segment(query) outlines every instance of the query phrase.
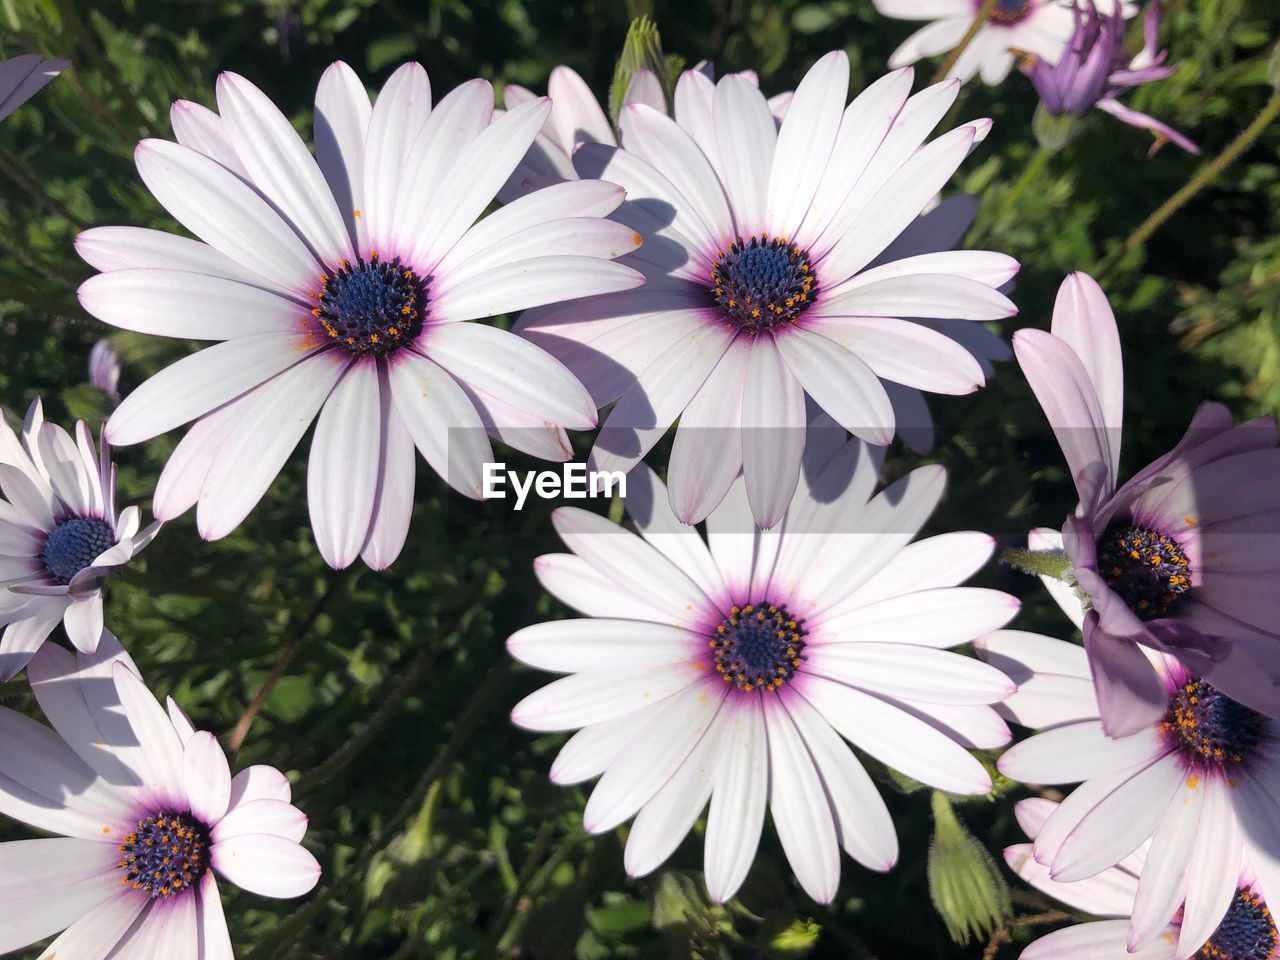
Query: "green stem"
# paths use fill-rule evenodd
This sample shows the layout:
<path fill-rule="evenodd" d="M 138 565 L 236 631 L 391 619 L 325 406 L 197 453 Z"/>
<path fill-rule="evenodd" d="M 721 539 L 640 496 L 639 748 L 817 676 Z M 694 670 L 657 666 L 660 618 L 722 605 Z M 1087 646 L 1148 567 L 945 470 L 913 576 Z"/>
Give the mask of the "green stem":
<path fill-rule="evenodd" d="M 1143 246 L 1150 236 L 1251 146 L 1271 123 L 1280 117 L 1280 94 L 1275 94 L 1250 125 L 1218 155 L 1150 215 L 1104 262 L 1098 272 L 1098 280 L 1103 279 L 1115 269 L 1125 256 Z"/>
<path fill-rule="evenodd" d="M 68 23 L 79 40 L 79 44 L 95 65 L 124 105 L 127 111 L 131 113 L 143 131 L 151 136 L 155 136 L 155 132 L 139 104 L 125 84 L 121 75 L 109 58 L 99 51 L 97 41 L 69 0 L 55 0 L 64 20 Z"/>
<path fill-rule="evenodd" d="M 324 592 L 315 602 L 288 645 L 278 658 L 271 671 L 237 722 L 229 740 L 229 747 L 234 754 L 240 750 L 255 718 L 262 709 L 270 694 L 299 652 L 310 630 L 333 596 L 349 577 L 353 568 L 349 567 L 331 576 Z"/>
<path fill-rule="evenodd" d="M 996 6 L 996 0 L 985 0 L 982 7 L 959 42 L 933 76 L 932 83 L 938 83 L 948 78 L 955 65 L 990 17 Z"/>
<path fill-rule="evenodd" d="M 1003 223 L 1013 211 L 1017 203 L 1027 188 L 1039 175 L 1054 152 L 1041 145 L 1024 168 L 1022 174 L 1000 204 L 996 216 L 996 224 Z"/>

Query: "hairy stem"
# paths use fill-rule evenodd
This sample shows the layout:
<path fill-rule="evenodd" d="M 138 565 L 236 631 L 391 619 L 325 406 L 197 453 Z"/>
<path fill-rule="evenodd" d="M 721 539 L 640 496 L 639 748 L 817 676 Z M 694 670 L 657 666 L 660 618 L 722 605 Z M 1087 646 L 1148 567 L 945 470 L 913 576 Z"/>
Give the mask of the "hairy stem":
<path fill-rule="evenodd" d="M 959 42 L 933 76 L 932 83 L 938 83 L 948 78 L 955 65 L 990 17 L 996 5 L 996 0 L 986 0 Z"/>

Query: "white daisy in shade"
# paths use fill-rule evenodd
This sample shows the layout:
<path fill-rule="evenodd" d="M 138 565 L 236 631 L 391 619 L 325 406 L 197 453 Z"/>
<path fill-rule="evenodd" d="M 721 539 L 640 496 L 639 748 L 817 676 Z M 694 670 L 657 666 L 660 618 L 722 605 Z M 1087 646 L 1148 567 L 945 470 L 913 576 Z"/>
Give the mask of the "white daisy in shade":
<path fill-rule="evenodd" d="M 739 76 L 701 82 L 703 92 L 687 122 L 675 121 L 644 105 L 631 105 L 622 113 L 623 148 L 583 143 L 573 157 L 578 174 L 606 178 L 625 186 L 629 198 L 613 216 L 645 235 L 645 246 L 627 261 L 648 276 L 644 289 L 521 317 L 520 332 L 564 360 L 602 406 L 617 400 L 591 453 L 595 470 L 630 470 L 679 417 L 669 474 L 673 510 L 683 522 L 699 522 L 718 504 L 741 469 L 754 516 L 766 528 L 778 523 L 795 489 L 805 438 L 806 397 L 868 443 L 889 444 L 895 433 L 895 409 L 882 380 L 933 392 L 965 395 L 985 382 L 982 365 L 962 344 L 930 327 L 901 318 L 934 317 L 955 325 L 1010 316 L 1016 308 L 997 288 L 1014 276 L 1018 263 L 1003 254 L 978 251 L 934 252 L 871 265 L 913 223 L 990 126 L 980 120 L 923 143 L 954 101 L 960 84 L 944 82 L 909 98 L 913 73 L 903 70 L 875 82 L 846 108 L 850 66 L 843 51 L 824 56 L 803 79 L 779 129 L 761 92 Z"/>
<path fill-rule="evenodd" d="M 174 960 L 230 960 L 233 954 L 215 874 L 246 891 L 273 898 L 299 897 L 314 888 L 321 870 L 314 857 L 300 845 L 308 819 L 290 803 L 290 782 L 272 767 L 253 766 L 232 777 L 225 754 L 212 734 L 197 731 L 170 698 L 167 712 L 145 687 L 128 655 L 108 631 L 95 653 L 74 655 L 47 644 L 29 665 L 32 690 L 53 729 L 6 708 L 0 708 L 0 812 L 60 837 L 0 843 L 0 953 L 19 949 L 62 932 L 42 955 L 43 960 L 129 957 Z"/>
<path fill-rule="evenodd" d="M 1176 914 L 1147 945 L 1131 952 L 1129 945 L 1129 923 L 1138 894 L 1139 879 L 1150 860 L 1149 847 L 1145 845 L 1116 866 L 1084 880 L 1065 884 L 1052 879 L 1045 867 L 1034 858 L 1034 844 L 1018 844 L 1005 849 L 1005 859 L 1011 869 L 1032 886 L 1075 909 L 1108 919 L 1071 926 L 1042 937 L 1024 950 L 1020 960 L 1187 960 L 1274 960 L 1280 939 L 1264 894 L 1250 871 L 1244 869 L 1231 885 L 1234 891 L 1222 921 L 1203 944 L 1188 953 L 1182 943 L 1182 914 Z M 1059 805 L 1053 801 L 1037 798 L 1023 801 L 1016 806 L 1016 819 L 1034 842 Z"/>
<path fill-rule="evenodd" d="M 1009 74 L 1019 53 L 1029 53 L 1050 64 L 1057 64 L 1075 31 L 1075 0 L 996 0 L 992 13 L 957 60 L 949 75 L 966 82 L 978 73 L 985 84 L 1000 84 Z M 934 21 L 909 37 L 890 57 L 889 66 L 898 67 L 951 51 L 962 41 L 983 5 L 983 0 L 874 0 L 876 8 L 882 15 L 896 19 Z M 1094 5 L 1101 14 L 1110 15 L 1115 11 L 1115 0 L 1094 0 Z M 1136 13 L 1136 4 L 1123 1 L 1121 7 L 1125 18 Z"/>
<path fill-rule="evenodd" d="M 38 92 L 71 64 L 66 60 L 46 59 L 39 54 L 29 53 L 0 62 L 0 120 L 4 119 Z"/>
<path fill-rule="evenodd" d="M 754 859 L 767 807 L 798 882 L 815 901 L 829 902 L 838 890 L 841 848 L 869 870 L 888 871 L 899 856 L 894 826 L 881 795 L 848 743 L 914 779 L 957 794 L 987 794 L 992 780 L 969 749 L 1002 746 L 1010 732 L 991 707 L 1015 688 L 1000 671 L 949 650 L 1014 617 L 1018 601 L 1000 591 L 956 586 L 987 562 L 994 542 L 980 532 L 951 533 L 911 543 L 943 494 L 943 469 L 923 466 L 873 497 L 880 458 L 859 441 L 842 442 L 843 430 L 827 428 L 808 448 L 805 476 L 778 533 L 755 526 L 741 479 L 707 522 L 707 541 L 671 513 L 664 487 L 646 467 L 632 477 L 626 504 L 639 536 L 579 508 L 561 508 L 552 520 L 571 553 L 542 556 L 534 566 L 543 587 L 587 618 L 542 623 L 519 631 L 507 641 L 513 657 L 538 669 L 569 674 L 528 696 L 512 711 L 515 724 L 533 731 L 576 730 L 553 763 L 552 780 L 565 785 L 600 776 L 583 814 L 588 832 L 606 832 L 634 816 L 624 853 L 629 875 L 647 874 L 668 859 L 710 802 L 705 837 L 705 877 L 712 898 L 722 902 L 738 891 Z"/>
<path fill-rule="evenodd" d="M 571 158 L 579 143 L 598 143 L 616 147 L 618 141 L 606 112 L 582 77 L 570 67 L 562 65 L 552 69 L 548 83 L 548 95 L 552 102 L 551 112 L 543 128 L 498 197 L 501 202 L 508 202 L 526 192 L 556 182 L 579 179 Z M 685 124 L 693 101 L 705 99 L 709 105 L 715 70 L 709 61 L 702 61 L 677 81 L 674 100 L 676 121 Z M 629 83 L 624 96 L 624 106 L 641 102 L 664 114 L 671 114 L 662 84 L 652 70 L 639 70 Z M 518 84 L 508 84 L 503 91 L 504 104 L 509 110 L 535 99 L 536 93 Z M 779 123 L 783 118 L 794 94 L 786 92 L 768 99 L 770 111 Z M 754 71 L 744 71 L 737 74 L 758 87 L 758 78 Z"/>
<path fill-rule="evenodd" d="M 60 426 L 44 421 L 39 398 L 29 407 L 20 439 L 0 415 L 0 579 L 0 680 L 7 680 L 20 672 L 61 621 L 74 647 L 89 654 L 97 648 L 104 624 L 102 585 L 109 576 L 148 545 L 161 528 L 158 521 L 140 531 L 141 513 L 136 505 L 117 512 L 115 500 L 115 471 L 105 439 L 97 451 L 86 423 L 77 422 L 75 440 Z"/>
<path fill-rule="evenodd" d="M 633 230 L 603 219 L 623 198 L 619 186 L 584 180 L 537 192 L 476 223 L 549 116 L 548 100 L 532 101 L 494 120 L 492 88 L 482 79 L 461 85 L 432 107 L 427 74 L 417 63 L 398 69 L 373 105 L 351 68 L 338 62 L 326 71 L 316 96 L 316 156 L 312 155 L 285 117 L 258 88 L 239 76 L 223 73 L 216 86 L 220 115 L 192 103 L 175 103 L 172 119 L 180 143 L 146 140 L 136 150 L 140 175 L 162 205 L 203 242 L 142 228 L 114 227 L 90 230 L 78 238 L 79 253 L 102 273 L 80 287 L 80 300 L 91 314 L 115 326 L 161 336 L 222 341 L 163 369 L 126 398 L 110 418 L 106 434 L 117 444 L 137 443 L 195 419 L 161 476 L 155 499 L 156 515 L 167 520 L 198 503 L 197 526 L 208 540 L 226 536 L 251 511 L 318 414 L 308 469 L 308 502 L 319 549 L 331 566 L 344 567 L 360 556 L 379 570 L 395 560 L 407 535 L 414 493 L 415 445 L 435 471 L 467 496 L 480 497 L 482 464 L 492 459 L 490 434 L 545 459 L 567 460 L 572 454 L 563 430 L 594 427 L 597 411 L 589 395 L 562 364 L 522 338 L 478 320 L 549 302 L 623 290 L 643 282 L 640 273 L 609 261 L 641 242 Z"/>
<path fill-rule="evenodd" d="M 1034 784 L 1080 783 L 1036 833 L 1033 856 L 1055 882 L 1072 883 L 1099 875 L 1148 845 L 1124 944 L 1132 951 L 1152 950 L 1177 917 L 1177 958 L 1191 957 L 1225 924 L 1238 894 L 1237 878 L 1248 869 L 1270 902 L 1280 902 L 1280 852 L 1276 827 L 1280 820 L 1280 725 L 1231 700 L 1167 656 L 1152 654 L 1168 692 L 1167 708 L 1162 721 L 1134 735 L 1112 739 L 1103 733 L 1085 652 L 1078 645 L 1018 631 L 1001 631 L 976 641 L 979 655 L 1017 680 L 1020 689 L 998 709 L 1020 724 L 1048 729 L 1010 748 L 999 760 L 999 770 L 1011 778 Z M 1208 954 L 1213 960 L 1253 960 L 1252 954 Z"/>

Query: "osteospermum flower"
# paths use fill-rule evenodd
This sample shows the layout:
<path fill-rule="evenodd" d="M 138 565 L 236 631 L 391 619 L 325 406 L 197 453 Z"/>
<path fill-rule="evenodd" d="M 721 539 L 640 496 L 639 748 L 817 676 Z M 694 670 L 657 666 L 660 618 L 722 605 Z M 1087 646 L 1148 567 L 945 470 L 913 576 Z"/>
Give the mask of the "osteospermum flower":
<path fill-rule="evenodd" d="M 1105 725 L 1114 736 L 1132 733 L 1155 722 L 1165 709 L 1165 688 L 1139 645 L 1173 654 L 1227 695 L 1269 715 L 1280 715 L 1280 596 L 1263 573 L 1278 567 L 1272 519 L 1280 509 L 1280 488 L 1268 480 L 1280 471 L 1275 422 L 1267 417 L 1234 427 L 1228 410 L 1215 402 L 1201 405 L 1179 446 L 1117 487 L 1123 409 L 1123 368 L 1115 319 L 1103 292 L 1089 276 L 1076 272 L 1063 281 L 1054 310 L 1052 332 L 1022 329 L 1013 338 L 1017 358 L 1058 439 L 1081 501 L 1057 538 L 1041 533 L 1039 544 L 1067 552 L 1073 590 L 1057 594 L 1080 621 Z"/>
<path fill-rule="evenodd" d="M 551 779 L 564 785 L 600 776 L 583 815 L 588 832 L 606 832 L 635 815 L 624 854 L 628 874 L 644 875 L 668 859 L 710 801 L 705 841 L 705 877 L 711 896 L 724 902 L 740 887 L 754 858 L 767 808 L 802 889 L 820 903 L 832 900 L 840 877 L 840 848 L 870 870 L 889 871 L 899 854 L 893 823 L 877 789 L 846 742 L 918 780 L 955 793 L 986 794 L 992 780 L 968 750 L 1005 744 L 1010 733 L 990 707 L 1014 688 L 1001 672 L 949 650 L 1012 618 L 1018 601 L 996 590 L 956 587 L 988 560 L 994 543 L 980 532 L 953 533 L 910 543 L 941 497 L 946 474 L 940 467 L 922 467 L 872 498 L 880 458 L 859 441 L 831 440 L 844 432 L 833 427 L 808 450 L 806 475 L 778 534 L 754 526 L 741 479 L 707 522 L 707 541 L 672 515 L 661 482 L 645 467 L 631 477 L 626 505 L 639 537 L 581 508 L 560 508 L 552 520 L 571 553 L 542 556 L 534 567 L 544 587 L 587 618 L 549 622 L 522 629 L 507 641 L 513 657 L 540 669 L 569 674 L 525 698 L 512 712 L 514 723 L 534 731 L 577 730 L 552 765 Z"/>
<path fill-rule="evenodd" d="M 89 312 L 112 325 L 157 335 L 223 341 L 169 366 L 129 395 L 110 418 L 106 433 L 116 444 L 136 443 L 195 419 L 161 476 L 155 499 L 156 516 L 171 519 L 198 502 L 197 525 L 204 538 L 215 539 L 234 530 L 258 501 L 318 413 L 308 470 L 308 500 L 319 551 L 336 568 L 361 556 L 375 569 L 390 565 L 404 544 L 413 504 L 415 446 L 438 473 L 467 496 L 480 497 L 482 463 L 492 459 L 490 433 L 535 456 L 564 460 L 572 454 L 563 428 L 590 428 L 597 413 L 590 397 L 563 365 L 523 339 L 478 320 L 534 305 L 630 288 L 643 277 L 609 259 L 634 249 L 640 239 L 630 228 L 601 219 L 621 202 L 620 187 L 586 180 L 539 192 L 475 223 L 531 144 L 551 107 L 538 99 L 493 120 L 493 89 L 482 79 L 463 84 L 432 107 L 427 73 L 412 63 L 394 73 L 373 107 L 353 70 L 338 62 L 325 73 L 317 93 L 316 157 L 266 95 L 242 77 L 224 73 L 216 84 L 220 115 L 191 103 L 175 103 L 172 120 L 180 143 L 146 140 L 137 149 L 138 172 L 163 206 L 204 242 L 127 226 L 90 230 L 77 238 L 80 255 L 104 272 L 83 284 L 79 297 Z"/>
<path fill-rule="evenodd" d="M 1174 68 L 1163 65 L 1168 52 L 1157 50 L 1161 6 L 1157 1 L 1147 7 L 1144 28 L 1144 48 L 1132 56 L 1124 48 L 1124 19 L 1118 7 L 1109 16 L 1102 14 L 1092 0 L 1081 0 L 1081 6 L 1075 10 L 1076 25 L 1064 52 L 1055 65 L 1035 56 L 1027 57 L 1021 68 L 1033 82 L 1045 109 L 1053 116 L 1082 116 L 1095 107 L 1130 125 L 1150 131 L 1156 139 L 1151 148 L 1153 154 L 1164 142 L 1172 142 L 1190 153 L 1199 154 L 1199 148 L 1176 130 L 1148 115 L 1125 106 L 1116 99 L 1119 94 L 1131 88 L 1170 76 Z"/>
<path fill-rule="evenodd" d="M 109 632 L 94 654 L 73 655 L 47 644 L 29 665 L 32 690 L 53 729 L 4 707 L 0 712 L 0 812 L 60 837 L 0 843 L 0 953 L 15 950 L 62 932 L 42 956 L 70 960 L 107 956 L 191 960 L 225 960 L 233 955 L 215 874 L 246 891 L 273 898 L 295 898 L 313 889 L 321 871 L 314 857 L 300 845 L 308 819 L 290 803 L 289 781 L 272 767 L 253 766 L 232 777 L 224 752 L 212 734 L 197 731 L 171 699 L 167 713 L 142 682 L 132 661 Z"/>
<path fill-rule="evenodd" d="M 110 399 L 118 402 L 119 398 L 118 386 L 121 369 L 119 358 L 107 340 L 99 340 L 90 351 L 88 367 L 91 385 L 107 394 Z"/>
<path fill-rule="evenodd" d="M 954 64 L 950 76 L 966 81 L 978 73 L 987 85 L 997 85 L 1007 77 L 1019 54 L 1031 54 L 1050 64 L 1057 63 L 1072 36 L 1074 0 L 996 0 L 992 13 Z M 890 57 L 889 66 L 898 67 L 953 50 L 967 33 L 984 0 L 874 0 L 880 14 L 897 19 L 934 21 L 907 39 Z M 1116 10 L 1130 17 L 1136 8 L 1131 3 L 1100 0 L 1098 8 L 1108 14 Z"/>
<path fill-rule="evenodd" d="M 21 441 L 0 415 L 0 599 L 0 681 L 18 674 L 61 621 L 71 642 L 80 650 L 91 654 L 97 647 L 104 625 L 102 585 L 109 576 L 148 545 L 161 528 L 157 521 L 140 531 L 141 512 L 135 505 L 118 512 L 115 501 L 115 471 L 105 439 L 97 451 L 85 422 L 77 422 L 75 440 L 60 426 L 44 421 L 41 401 L 36 399 L 24 420 Z"/>
<path fill-rule="evenodd" d="M 54 78 L 71 64 L 68 60 L 46 59 L 39 54 L 31 53 L 0 62 L 0 120 L 4 119 L 38 92 Z"/>
<path fill-rule="evenodd" d="M 553 106 L 546 123 L 498 197 L 504 203 L 534 189 L 556 182 L 579 179 L 572 160 L 573 153 L 579 143 L 599 143 L 616 147 L 618 140 L 605 111 L 583 78 L 570 67 L 561 65 L 551 71 L 547 89 Z M 703 61 L 678 79 L 674 93 L 675 118 L 683 124 L 689 112 L 709 107 L 715 70 L 708 61 Z M 661 83 L 651 70 L 638 70 L 624 93 L 624 105 L 642 103 L 665 114 L 670 113 Z M 536 94 L 519 84 L 509 84 L 503 89 L 504 104 L 509 110 L 537 98 Z M 793 93 L 787 92 L 768 99 L 770 111 L 779 123 L 783 120 Z M 758 78 L 754 71 L 744 71 L 737 74 L 758 87 Z"/>
<path fill-rule="evenodd" d="M 1280 724 L 1234 701 L 1171 658 L 1153 654 L 1166 697 L 1162 715 L 1155 724 L 1128 736 L 1112 740 L 1102 730 L 1084 651 L 1076 645 L 1033 634 L 1007 630 L 976 641 L 979 655 L 1017 680 L 1020 689 L 998 708 L 1011 720 L 1047 730 L 1011 747 L 997 762 L 1002 774 L 1034 784 L 1081 783 L 1036 831 L 1033 857 L 1058 884 L 1074 885 L 1117 865 L 1133 874 L 1136 899 L 1123 914 L 1133 916 L 1123 943 L 1131 950 L 1149 949 L 1151 958 L 1175 955 L 1155 952 L 1170 922 L 1178 924 L 1177 957 L 1203 956 L 1206 960 L 1256 960 L 1251 954 L 1196 954 L 1217 929 L 1231 929 L 1241 871 L 1255 872 L 1271 903 L 1280 895 L 1280 859 L 1275 855 L 1276 825 L 1280 820 Z M 1145 866 L 1134 870 L 1132 854 L 1146 848 Z"/>
<path fill-rule="evenodd" d="M 1069 883 L 1055 882 L 1034 856 L 1034 844 L 1017 844 L 1005 849 L 1005 858 L 1011 869 L 1032 886 L 1075 909 L 1108 919 L 1066 927 L 1039 939 L 1024 950 L 1020 960 L 1187 960 L 1273 960 L 1280 945 L 1280 937 L 1264 894 L 1251 871 L 1242 871 L 1233 885 L 1234 891 L 1221 923 L 1199 947 L 1183 947 L 1183 918 L 1180 912 L 1143 947 L 1130 952 L 1130 920 L 1138 893 L 1138 882 L 1151 860 L 1148 846 L 1141 847 L 1118 865 L 1087 879 Z M 1017 804 L 1016 819 L 1033 842 L 1059 805 L 1052 801 L 1035 797 Z"/>
<path fill-rule="evenodd" d="M 1010 316 L 1016 309 L 997 289 L 1014 275 L 1018 264 L 1003 254 L 975 251 L 940 252 L 876 262 L 918 217 L 989 127 L 988 120 L 965 125 L 924 146 L 924 140 L 954 101 L 960 84 L 947 82 L 910 97 L 910 69 L 883 77 L 847 107 L 848 58 L 839 50 L 821 59 L 803 80 L 779 129 L 761 92 L 739 76 L 722 78 L 687 122 L 672 120 L 643 105 L 630 105 L 621 118 L 624 148 L 584 143 L 573 157 L 578 173 L 612 180 L 627 188 L 628 199 L 613 216 L 645 235 L 645 247 L 627 260 L 649 278 L 643 289 L 522 317 L 518 329 L 557 355 L 579 375 L 600 406 L 617 400 L 591 455 L 596 469 L 629 470 L 679 417 L 669 474 L 673 509 L 683 522 L 697 522 L 713 509 L 742 469 L 755 518 L 766 528 L 778 522 L 795 488 L 805 437 L 806 395 L 852 433 L 872 443 L 887 444 L 895 436 L 895 411 L 882 380 L 934 392 L 964 395 L 986 379 L 980 362 L 957 340 L 902 317 L 930 317 L 957 324 Z"/>

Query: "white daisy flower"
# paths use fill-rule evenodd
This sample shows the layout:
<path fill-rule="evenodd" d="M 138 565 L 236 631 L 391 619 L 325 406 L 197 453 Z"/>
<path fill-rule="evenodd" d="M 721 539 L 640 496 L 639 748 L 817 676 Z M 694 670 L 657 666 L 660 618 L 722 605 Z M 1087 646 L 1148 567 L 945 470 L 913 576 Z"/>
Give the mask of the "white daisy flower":
<path fill-rule="evenodd" d="M 270 898 L 293 898 L 311 891 L 320 876 L 319 863 L 301 844 L 308 818 L 291 805 L 289 780 L 273 768 L 255 765 L 232 777 L 225 754 L 212 734 L 197 731 L 170 698 L 167 713 L 145 686 L 128 655 L 108 631 L 94 653 L 75 656 L 54 645 L 45 645 L 28 668 L 33 691 L 52 728 L 6 708 L 0 708 L 0 812 L 60 837 L 0 843 L 0 953 L 16 950 L 61 933 L 42 955 L 42 960 L 129 957 L 171 960 L 230 960 L 233 952 L 214 873 L 242 889 Z"/>
<path fill-rule="evenodd" d="M 97 648 L 104 625 L 102 586 L 108 577 L 148 545 L 161 528 L 158 521 L 140 531 L 141 512 L 135 505 L 118 512 L 115 501 L 115 468 L 105 439 L 97 451 L 86 423 L 78 421 L 74 440 L 60 425 L 45 422 L 39 398 L 30 407 L 19 438 L 0 415 L 0 599 L 0 680 L 10 679 L 25 667 L 60 621 L 75 648 L 90 654 Z"/>
<path fill-rule="evenodd" d="M 623 148 L 585 143 L 573 159 L 579 174 L 612 180 L 627 188 L 627 200 L 613 216 L 645 235 L 645 246 L 626 260 L 649 278 L 639 290 L 524 315 L 517 329 L 573 368 L 601 407 L 616 401 L 591 454 L 595 470 L 630 470 L 679 417 L 669 474 L 673 510 L 686 523 L 704 519 L 742 470 L 755 519 L 767 528 L 778 522 L 794 491 L 805 440 L 806 396 L 851 432 L 870 443 L 888 444 L 895 436 L 896 410 L 883 381 L 943 394 L 970 394 L 986 381 L 982 365 L 961 340 L 906 318 L 935 317 L 949 328 L 1013 315 L 1017 309 L 998 289 L 1018 271 L 1016 260 L 992 251 L 948 251 L 879 259 L 910 227 L 989 128 L 987 120 L 966 124 L 925 145 L 926 138 L 954 101 L 960 85 L 952 80 L 909 97 L 913 74 L 907 69 L 878 80 L 846 107 L 850 64 L 839 50 L 822 58 L 804 78 L 779 129 L 761 92 L 739 76 L 715 83 L 691 71 L 684 101 L 677 90 L 675 121 L 644 105 L 627 106 L 621 118 Z"/>
<path fill-rule="evenodd" d="M 1008 847 L 1003 854 L 1010 868 L 1032 886 L 1075 909 L 1105 919 L 1066 927 L 1036 940 L 1021 953 L 1021 960 L 1188 960 L 1273 960 L 1280 938 L 1267 901 L 1252 871 L 1244 870 L 1234 879 L 1234 892 L 1221 923 L 1201 946 L 1188 948 L 1182 944 L 1183 916 L 1179 913 L 1145 946 L 1131 951 L 1129 929 L 1139 889 L 1139 881 L 1150 859 L 1150 844 L 1145 844 L 1118 864 L 1090 878 L 1070 883 L 1054 881 L 1045 867 L 1035 859 L 1033 842 Z M 1019 824 L 1034 842 L 1060 804 L 1047 799 L 1035 798 L 1021 801 L 1015 809 Z"/>
<path fill-rule="evenodd" d="M 476 223 L 529 147 L 552 107 L 541 98 L 494 119 L 492 88 L 484 79 L 462 84 L 433 107 L 426 71 L 407 63 L 390 78 L 374 106 L 352 69 L 339 62 L 325 71 L 316 96 L 316 156 L 262 91 L 240 76 L 223 73 L 217 83 L 219 115 L 192 103 L 175 103 L 172 116 L 179 143 L 145 140 L 136 150 L 139 173 L 161 204 L 202 241 L 131 227 L 97 228 L 77 238 L 80 255 L 103 272 L 80 287 L 80 298 L 88 312 L 114 326 L 162 336 L 222 341 L 169 366 L 126 397 L 106 425 L 112 443 L 134 444 L 195 420 L 163 472 L 155 496 L 156 515 L 167 520 L 197 504 L 197 528 L 207 540 L 226 536 L 251 512 L 317 415 L 308 469 L 308 501 L 319 550 L 332 567 L 346 567 L 359 556 L 377 570 L 390 565 L 404 545 L 413 502 L 416 447 L 436 472 L 467 496 L 481 497 L 483 463 L 492 460 L 490 434 L 540 458 L 567 460 L 572 452 L 563 428 L 593 428 L 597 408 L 565 366 L 525 340 L 479 320 L 532 306 L 627 289 L 643 282 L 640 273 L 609 261 L 641 242 L 632 229 L 603 219 L 623 199 L 620 187 L 588 179 L 537 192 Z"/>
<path fill-rule="evenodd" d="M 625 868 L 633 877 L 650 873 L 675 850 L 710 801 L 705 842 L 705 881 L 715 901 L 731 898 L 748 874 L 761 834 L 767 806 L 799 884 L 815 901 L 830 902 L 840 879 L 840 848 L 870 870 L 889 871 L 899 856 L 894 826 L 878 790 L 848 743 L 914 779 L 957 794 L 987 794 L 992 780 L 968 749 L 1002 746 L 1010 733 L 991 707 L 1015 689 L 1004 673 L 949 650 L 1013 618 L 1019 602 L 998 590 L 958 587 L 990 558 L 994 541 L 979 532 L 951 533 L 911 543 L 942 495 L 946 475 L 940 466 L 922 467 L 874 496 L 880 455 L 832 425 L 814 431 L 801 484 L 778 533 L 755 526 L 741 479 L 707 522 L 707 539 L 678 521 L 656 476 L 645 467 L 631 477 L 626 505 L 639 537 L 581 508 L 560 508 L 552 520 L 571 553 L 539 557 L 534 568 L 544 588 L 587 617 L 528 626 L 507 641 L 513 657 L 539 669 L 569 674 L 525 698 L 511 714 L 516 725 L 535 731 L 576 730 L 552 765 L 551 779 L 565 785 L 599 776 L 583 816 L 591 833 L 606 832 L 634 816 L 626 847 Z"/>
<path fill-rule="evenodd" d="M 1019 52 L 1032 54 L 1049 64 L 1056 64 L 1066 49 L 1075 29 L 1075 0 L 996 0 L 993 11 L 953 66 L 949 76 L 965 82 L 978 73 L 987 85 L 998 85 L 1009 75 Z M 965 37 L 984 0 L 874 0 L 878 13 L 895 19 L 932 21 L 901 44 L 890 57 L 889 66 L 896 68 L 951 51 Z M 1110 16 L 1115 9 L 1116 0 L 1093 0 L 1098 12 Z M 1124 17 L 1131 17 L 1137 10 L 1136 4 L 1123 0 L 1121 7 Z"/>
<path fill-rule="evenodd" d="M 1133 735 L 1111 739 L 1103 731 L 1085 650 L 1074 644 L 1020 631 L 1000 631 L 975 642 L 981 656 L 1017 681 L 1020 689 L 998 709 L 1013 721 L 1044 731 L 1010 748 L 998 761 L 1002 774 L 1032 784 L 1081 783 L 1047 819 L 1035 837 L 1034 858 L 1056 882 L 1069 884 L 1099 875 L 1148 845 L 1125 942 L 1130 951 L 1151 950 L 1171 922 L 1178 922 L 1177 958 L 1191 957 L 1214 933 L 1232 908 L 1242 870 L 1252 871 L 1269 902 L 1280 902 L 1280 859 L 1274 846 L 1280 814 L 1280 723 L 1229 699 L 1170 657 L 1150 653 L 1168 692 L 1167 708 L 1161 721 Z"/>

